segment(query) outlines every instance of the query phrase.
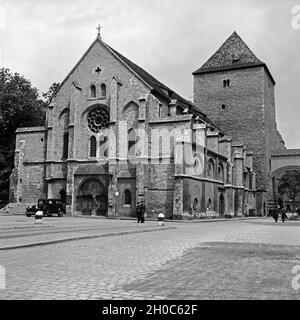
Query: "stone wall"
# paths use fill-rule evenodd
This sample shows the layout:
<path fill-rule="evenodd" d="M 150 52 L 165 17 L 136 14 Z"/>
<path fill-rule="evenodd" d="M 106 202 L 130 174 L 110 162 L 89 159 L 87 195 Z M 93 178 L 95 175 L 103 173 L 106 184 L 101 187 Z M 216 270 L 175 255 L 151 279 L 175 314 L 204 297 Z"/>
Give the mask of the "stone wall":
<path fill-rule="evenodd" d="M 21 202 L 28 203 L 37 202 L 38 199 L 46 197 L 46 192 L 44 183 L 45 173 L 44 159 L 45 159 L 45 127 L 32 127 L 30 128 L 21 128 L 17 129 L 16 134 L 15 163 L 14 162 L 15 167 L 11 177 L 10 194 L 10 202 Z"/>
<path fill-rule="evenodd" d="M 258 188 L 264 188 L 265 184 L 266 154 L 265 126 L 264 89 L 264 74 L 265 72 L 263 67 L 258 67 L 254 68 L 241 69 L 195 75 L 194 78 L 194 103 L 202 109 L 227 135 L 231 137 L 234 143 L 241 143 L 245 145 L 249 151 L 254 151 L 254 170 L 258 172 L 257 185 Z M 223 87 L 223 79 L 230 79 L 230 87 Z"/>

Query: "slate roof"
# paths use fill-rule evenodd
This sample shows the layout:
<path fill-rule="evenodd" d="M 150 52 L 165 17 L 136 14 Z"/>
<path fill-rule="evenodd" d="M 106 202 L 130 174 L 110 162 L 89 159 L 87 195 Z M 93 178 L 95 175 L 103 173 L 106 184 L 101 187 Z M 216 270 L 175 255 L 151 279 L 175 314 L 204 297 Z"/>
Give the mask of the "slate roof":
<path fill-rule="evenodd" d="M 276 84 L 272 76 L 265 63 L 258 59 L 238 34 L 234 31 L 221 46 L 200 68 L 193 72 L 193 75 L 204 73 L 233 69 L 261 66 L 265 68 L 274 84 Z"/>
<path fill-rule="evenodd" d="M 118 57 L 122 60 L 132 69 L 146 82 L 153 88 L 154 92 L 155 93 L 156 93 L 167 100 L 174 99 L 176 99 L 181 102 L 188 105 L 193 106 L 195 105 L 192 102 L 185 99 L 168 87 L 164 84 L 159 81 L 146 71 L 137 65 L 121 54 L 117 51 L 106 44 Z M 198 111 L 202 113 L 200 110 Z"/>
<path fill-rule="evenodd" d="M 209 123 L 222 133 L 222 131 L 213 121 L 208 118 L 206 114 L 201 111 L 194 103 L 185 99 L 168 87 L 159 81 L 146 71 L 134 63 L 114 49 L 104 43 L 116 55 L 130 67 L 134 71 L 147 83 L 153 88 L 152 92 L 154 95 L 158 93 L 158 96 L 162 97 L 168 101 L 172 99 L 176 99 L 180 102 L 188 106 L 194 111 L 201 115 L 202 119 Z"/>

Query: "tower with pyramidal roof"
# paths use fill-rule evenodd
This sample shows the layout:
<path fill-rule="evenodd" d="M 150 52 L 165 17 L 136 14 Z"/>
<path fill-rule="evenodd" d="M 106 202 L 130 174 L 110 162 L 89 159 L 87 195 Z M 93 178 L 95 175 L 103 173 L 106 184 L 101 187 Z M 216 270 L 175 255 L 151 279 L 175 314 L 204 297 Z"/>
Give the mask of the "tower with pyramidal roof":
<path fill-rule="evenodd" d="M 275 102 L 274 91 L 275 81 L 266 64 L 260 60 L 255 55 L 235 31 L 208 60 L 198 69 L 194 73 L 194 103 L 214 121 L 232 140 L 235 145 L 244 144 L 248 150 L 253 152 L 253 166 L 257 176 L 256 184 L 257 192 L 257 210 L 262 211 L 267 204 L 271 194 L 271 152 L 280 149 L 284 149 L 284 143 L 277 129 L 275 113 Z"/>

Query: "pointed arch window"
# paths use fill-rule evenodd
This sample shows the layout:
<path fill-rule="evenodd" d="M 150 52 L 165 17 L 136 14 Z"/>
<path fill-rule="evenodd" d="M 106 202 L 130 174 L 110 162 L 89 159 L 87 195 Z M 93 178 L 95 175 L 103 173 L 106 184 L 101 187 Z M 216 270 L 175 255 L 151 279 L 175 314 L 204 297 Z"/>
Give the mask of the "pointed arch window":
<path fill-rule="evenodd" d="M 128 130 L 128 155 L 133 156 L 136 154 L 135 146 L 136 142 L 136 138 L 135 129 L 132 128 Z"/>
<path fill-rule="evenodd" d="M 207 175 L 208 177 L 213 179 L 214 177 L 214 163 L 212 159 L 210 159 L 207 166 Z"/>
<path fill-rule="evenodd" d="M 93 135 L 90 139 L 90 157 L 96 157 L 97 146 L 96 137 L 94 136 Z"/>
<path fill-rule="evenodd" d="M 90 94 L 92 98 L 96 98 L 96 87 L 93 83 L 90 87 Z"/>
<path fill-rule="evenodd" d="M 64 160 L 68 158 L 68 151 L 69 137 L 69 133 L 67 132 L 65 132 L 63 136 L 63 154 L 62 159 Z"/>
<path fill-rule="evenodd" d="M 209 198 L 207 202 L 207 211 L 213 210 L 212 209 L 212 202 L 210 198 Z"/>
<path fill-rule="evenodd" d="M 218 178 L 219 180 L 224 181 L 224 171 L 222 163 L 220 163 L 218 167 Z"/>
<path fill-rule="evenodd" d="M 100 87 L 101 93 L 101 97 L 106 97 L 106 86 L 103 82 Z"/>

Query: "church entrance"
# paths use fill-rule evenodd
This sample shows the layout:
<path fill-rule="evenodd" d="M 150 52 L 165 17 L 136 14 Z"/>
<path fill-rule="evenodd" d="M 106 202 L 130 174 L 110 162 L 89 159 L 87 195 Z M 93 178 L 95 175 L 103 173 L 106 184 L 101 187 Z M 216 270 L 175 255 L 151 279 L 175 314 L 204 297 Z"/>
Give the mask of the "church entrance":
<path fill-rule="evenodd" d="M 107 192 L 102 182 L 97 179 L 89 179 L 81 185 L 78 192 L 77 199 L 77 211 L 81 211 L 83 215 L 99 215 L 106 216 L 107 212 L 107 198 L 108 200 Z"/>

